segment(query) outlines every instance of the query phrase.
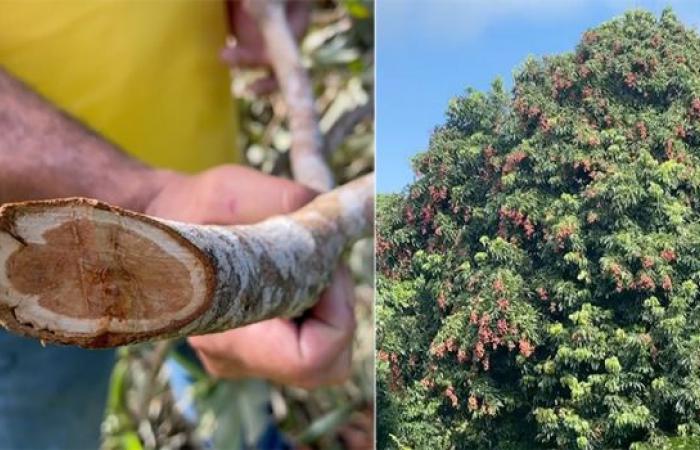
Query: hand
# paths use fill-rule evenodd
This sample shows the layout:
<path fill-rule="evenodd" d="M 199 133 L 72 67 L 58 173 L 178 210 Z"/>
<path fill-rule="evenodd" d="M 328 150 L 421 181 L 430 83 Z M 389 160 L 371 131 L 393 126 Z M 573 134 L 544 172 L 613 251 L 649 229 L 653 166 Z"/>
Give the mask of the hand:
<path fill-rule="evenodd" d="M 247 12 L 243 0 L 233 0 L 229 3 L 229 17 L 231 30 L 235 41 L 222 50 L 221 57 L 229 66 L 247 68 L 268 67 L 270 62 L 265 50 L 264 41 L 256 22 Z M 297 40 L 301 39 L 307 30 L 310 19 L 310 2 L 305 0 L 289 0 L 284 3 L 290 28 Z M 276 81 L 272 75 L 258 80 L 250 86 L 250 90 L 257 94 L 268 93 L 276 88 Z"/>
<path fill-rule="evenodd" d="M 286 179 L 270 176 L 249 168 L 233 165 L 222 165 L 195 175 L 187 175 L 169 172 L 161 183 L 158 192 L 145 209 L 145 213 L 151 215 L 167 219 L 206 224 L 246 224 L 258 222 L 272 215 L 290 213 L 304 205 L 314 198 L 317 192 Z"/>
<path fill-rule="evenodd" d="M 355 327 L 353 286 L 347 270 L 341 267 L 334 276 L 331 285 L 322 295 L 318 303 L 308 311 L 301 320 L 273 319 L 222 333 L 192 337 L 188 340 L 200 357 L 205 367 L 212 375 L 224 378 L 263 377 L 277 382 L 311 388 L 323 384 L 342 382 L 349 374 L 351 367 L 351 342 Z M 288 180 L 269 176 L 240 166 L 221 166 L 197 175 L 171 174 L 159 192 L 146 209 L 147 214 L 169 219 L 200 223 L 232 224 L 257 222 L 271 215 L 289 213 L 304 205 L 315 196 L 313 191 Z"/>
<path fill-rule="evenodd" d="M 273 319 L 218 334 L 191 337 L 189 341 L 200 357 L 206 369 L 215 376 L 226 378 L 260 377 L 309 389 L 322 385 L 340 383 L 346 380 L 351 370 L 351 344 L 355 326 L 353 285 L 347 269 L 341 268 L 335 272 L 331 285 L 321 296 L 319 302 L 308 311 L 300 322 L 283 319 Z"/>

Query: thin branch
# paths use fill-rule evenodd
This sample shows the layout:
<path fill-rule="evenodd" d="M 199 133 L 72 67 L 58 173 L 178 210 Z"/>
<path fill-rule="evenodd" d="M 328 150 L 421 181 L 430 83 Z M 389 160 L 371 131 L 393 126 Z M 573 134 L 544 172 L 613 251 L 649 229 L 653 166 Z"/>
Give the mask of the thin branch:
<path fill-rule="evenodd" d="M 293 176 L 298 181 L 321 192 L 331 189 L 335 184 L 332 173 L 329 168 L 322 150 L 322 143 L 311 85 L 307 72 L 303 65 L 300 51 L 286 18 L 283 0 L 246 0 L 244 4 L 247 11 L 257 22 L 263 36 L 266 47 L 266 51 L 287 106 L 290 130 L 292 138 L 290 153 L 290 159 Z"/>
<path fill-rule="evenodd" d="M 344 113 L 333 125 L 326 134 L 324 145 L 324 154 L 329 155 L 342 144 L 346 137 L 350 135 L 355 127 L 364 120 L 373 117 L 374 109 L 371 101 Z"/>

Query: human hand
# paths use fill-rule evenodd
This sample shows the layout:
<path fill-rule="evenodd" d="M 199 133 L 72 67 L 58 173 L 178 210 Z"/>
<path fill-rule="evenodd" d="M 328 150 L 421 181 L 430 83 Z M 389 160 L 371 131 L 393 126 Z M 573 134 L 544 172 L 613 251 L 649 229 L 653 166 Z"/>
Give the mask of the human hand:
<path fill-rule="evenodd" d="M 356 324 L 354 313 L 354 297 L 351 277 L 347 269 L 339 268 L 334 275 L 330 286 L 322 293 L 319 301 L 300 320 L 276 319 L 261 322 L 218 334 L 190 337 L 190 344 L 194 347 L 208 372 L 218 377 L 231 378 L 262 377 L 279 383 L 293 385 L 309 389 L 327 384 L 335 384 L 345 381 L 350 373 L 352 356 L 351 343 Z"/>
<path fill-rule="evenodd" d="M 200 357 L 205 367 L 212 375 L 224 378 L 263 377 L 277 382 L 311 388 L 319 385 L 340 382 L 347 378 L 351 367 L 351 342 L 355 327 L 353 286 L 347 270 L 341 267 L 318 302 L 299 320 L 273 319 L 221 333 L 192 337 L 188 340 Z M 257 222 L 271 215 L 289 213 L 304 205 L 314 197 L 314 192 L 291 181 L 266 175 L 240 166 L 221 166 L 196 175 L 172 174 L 146 209 L 147 214 L 169 219 L 199 223 L 231 224 Z"/>
<path fill-rule="evenodd" d="M 291 213 L 315 198 L 316 192 L 304 186 L 282 178 L 270 176 L 246 167 L 234 165 L 222 165 L 194 175 L 168 172 L 161 183 L 158 192 L 149 202 L 144 212 L 150 215 L 168 219 L 201 224 L 248 224 L 258 222 L 272 215 Z"/>
<path fill-rule="evenodd" d="M 229 7 L 229 18 L 230 26 L 234 39 L 221 51 L 221 58 L 231 67 L 249 68 L 266 67 L 270 66 L 270 61 L 266 53 L 263 38 L 255 20 L 247 11 L 243 0 L 233 0 L 228 3 Z M 286 0 L 285 9 L 290 28 L 297 40 L 301 39 L 308 28 L 311 10 L 309 1 L 301 0 Z M 272 91 L 276 86 L 275 77 L 271 75 L 255 81 L 249 88 L 253 93 L 260 94 Z"/>

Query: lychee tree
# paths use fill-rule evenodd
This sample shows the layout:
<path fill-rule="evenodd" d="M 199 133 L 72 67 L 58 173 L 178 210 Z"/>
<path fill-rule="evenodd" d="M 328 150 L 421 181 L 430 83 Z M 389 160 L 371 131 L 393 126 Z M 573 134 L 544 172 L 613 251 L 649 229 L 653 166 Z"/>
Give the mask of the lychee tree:
<path fill-rule="evenodd" d="M 663 448 L 680 439 L 700 438 L 700 37 L 666 9 L 659 18 L 645 11 L 632 11 L 585 33 L 574 52 L 526 61 L 517 71 L 510 94 L 497 79 L 489 92 L 470 91 L 449 103 L 445 123 L 434 131 L 427 151 L 413 158 L 417 178 L 403 193 L 381 197 L 378 204 L 378 318 L 379 446 L 472 449 L 622 449 Z"/>

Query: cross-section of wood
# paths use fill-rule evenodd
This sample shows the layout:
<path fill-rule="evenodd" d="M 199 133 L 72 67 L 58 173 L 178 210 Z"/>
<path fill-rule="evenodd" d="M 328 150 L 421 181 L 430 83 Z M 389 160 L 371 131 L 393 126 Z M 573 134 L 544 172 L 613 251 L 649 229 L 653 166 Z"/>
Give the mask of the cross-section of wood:
<path fill-rule="evenodd" d="M 320 196 L 303 208 L 289 215 L 273 217 L 255 225 L 233 226 L 202 226 L 162 220 L 131 212 L 93 200 L 78 198 L 6 204 L 0 208 L 0 323 L 13 332 L 50 342 L 88 347 L 108 347 L 150 340 L 220 331 L 273 317 L 293 317 L 311 305 L 327 282 L 342 251 L 356 239 L 372 231 L 373 182 L 370 174 Z"/>

